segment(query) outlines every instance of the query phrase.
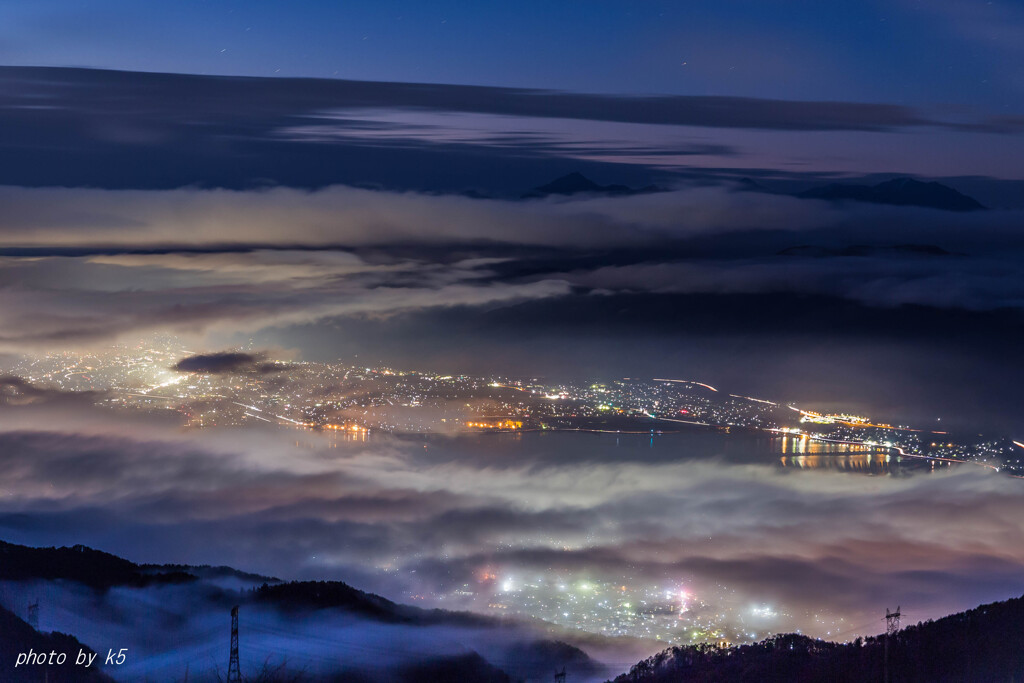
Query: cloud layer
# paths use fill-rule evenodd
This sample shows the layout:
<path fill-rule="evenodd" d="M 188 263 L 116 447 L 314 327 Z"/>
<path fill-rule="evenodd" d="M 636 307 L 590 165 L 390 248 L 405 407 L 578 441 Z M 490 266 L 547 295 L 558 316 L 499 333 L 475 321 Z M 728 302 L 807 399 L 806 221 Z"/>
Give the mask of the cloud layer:
<path fill-rule="evenodd" d="M 834 204 L 741 190 L 729 185 L 688 184 L 668 192 L 634 196 L 511 201 L 333 187 L 312 191 L 279 188 L 257 191 L 183 189 L 171 191 L 0 188 L 6 211 L 0 223 L 0 313 L 7 324 L 0 331 L 0 350 L 10 354 L 101 346 L 157 332 L 181 335 L 200 351 L 248 343 L 294 350 L 300 356 L 330 360 L 362 353 L 380 362 L 442 370 L 539 374 L 657 375 L 670 370 L 748 384 L 737 389 L 832 401 L 838 393 L 860 404 L 903 394 L 894 406 L 904 414 L 961 416 L 965 425 L 992 418 L 1010 424 L 1009 398 L 1022 370 L 1006 341 L 1020 330 L 1024 278 L 1017 264 L 1024 250 L 1019 211 L 992 211 L 966 216 L 919 208 Z M 860 355 L 862 371 L 847 378 L 842 367 L 829 369 L 824 343 Z M 468 343 L 477 353 L 459 353 Z"/>
<path fill-rule="evenodd" d="M 342 183 L 422 190 L 478 190 L 512 196 L 573 169 L 648 184 L 653 176 L 666 179 L 684 170 L 772 169 L 782 174 L 892 171 L 952 175 L 971 174 L 1015 178 L 1021 116 L 1010 113 L 957 112 L 955 120 L 895 103 L 859 101 L 811 101 L 711 95 L 631 96 L 476 86 L 279 78 L 241 78 L 68 69 L 0 67 L 0 146 L 7 162 L 0 170 L 0 184 L 166 189 L 187 186 L 250 188 L 277 185 L 312 188 Z"/>
<path fill-rule="evenodd" d="M 0 424 L 4 458 L 0 527 L 8 540 L 46 545 L 84 542 L 140 561 L 225 564 L 282 577 L 340 578 L 400 600 L 414 594 L 440 596 L 467 582 L 476 591 L 499 591 L 501 585 L 478 584 L 483 569 L 511 577 L 553 572 L 569 579 L 679 583 L 713 604 L 773 604 L 782 615 L 771 627 L 820 634 L 877 631 L 874 616 L 885 604 L 900 602 L 921 619 L 1024 592 L 1020 482 L 967 468 L 949 473 L 880 479 L 828 470 L 792 471 L 710 458 L 725 447 L 723 436 L 660 441 L 654 448 L 609 436 L 537 436 L 526 444 L 491 444 L 479 439 L 421 443 L 382 438 L 327 447 L 327 440 L 306 432 L 297 448 L 293 435 L 275 431 L 184 434 L 145 422 L 117 437 L 112 421 L 90 417 L 91 433 L 70 421 L 64 429 L 34 427 L 52 423 L 43 408 L 28 408 Z"/>
<path fill-rule="evenodd" d="M 8 210 L 0 224 L 0 249 L 6 251 L 0 283 L 7 290 L 2 313 L 11 323 L 1 341 L 10 349 L 46 341 L 66 343 L 168 328 L 185 333 L 234 324 L 250 330 L 356 314 L 382 314 L 434 306 L 475 306 L 564 295 L 574 286 L 600 292 L 715 294 L 779 292 L 837 296 L 875 306 L 919 305 L 984 310 L 1020 307 L 1023 284 L 1013 253 L 1021 249 L 1014 212 L 953 218 L 936 211 L 871 207 L 840 211 L 828 204 L 717 186 L 632 197 L 521 202 L 391 193 L 336 187 L 315 192 L 281 189 L 253 192 L 186 190 L 163 192 L 3 188 L 0 193 Z M 778 248 L 805 242 L 888 244 L 929 240 L 957 250 L 944 258 L 900 249 L 847 257 L 811 258 L 776 254 Z M 616 255 L 593 258 L 566 272 L 589 249 Z M 556 257 L 562 264 L 537 265 Z"/>

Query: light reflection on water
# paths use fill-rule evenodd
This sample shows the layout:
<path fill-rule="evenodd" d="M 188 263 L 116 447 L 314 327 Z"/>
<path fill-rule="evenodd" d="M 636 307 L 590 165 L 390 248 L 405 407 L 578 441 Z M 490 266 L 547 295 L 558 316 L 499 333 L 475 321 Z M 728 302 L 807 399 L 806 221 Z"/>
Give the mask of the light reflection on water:
<path fill-rule="evenodd" d="M 898 454 L 891 453 L 889 449 L 882 449 L 872 446 L 818 441 L 806 438 L 793 437 L 787 436 L 770 439 L 773 449 L 782 454 L 778 461 L 781 466 L 802 469 L 826 469 L 876 474 L 897 471 L 902 465 Z"/>
<path fill-rule="evenodd" d="M 802 469 L 823 469 L 875 474 L 910 472 L 927 472 L 952 467 L 953 463 L 902 457 L 892 449 L 861 445 L 818 441 L 807 439 L 784 436 L 771 439 L 773 447 L 782 454 L 778 461 L 782 467 Z"/>
<path fill-rule="evenodd" d="M 426 449 L 419 453 L 426 460 L 442 461 L 477 460 L 481 458 L 508 465 L 518 463 L 571 465 L 585 462 L 651 464 L 686 461 L 715 461 L 725 464 L 760 465 L 768 467 L 801 470 L 831 470 L 867 475 L 924 473 L 949 468 L 954 464 L 900 456 L 898 452 L 884 447 L 821 441 L 787 435 L 777 436 L 764 433 L 697 429 L 670 433 L 601 433 L 569 431 L 477 433 L 452 436 L 432 435 L 414 435 L 398 436 L 375 432 L 354 434 L 340 433 L 327 435 L 326 448 L 335 450 L 346 443 L 380 444 L 397 441 Z M 324 447 L 324 441 L 309 439 L 303 446 L 320 449 Z"/>

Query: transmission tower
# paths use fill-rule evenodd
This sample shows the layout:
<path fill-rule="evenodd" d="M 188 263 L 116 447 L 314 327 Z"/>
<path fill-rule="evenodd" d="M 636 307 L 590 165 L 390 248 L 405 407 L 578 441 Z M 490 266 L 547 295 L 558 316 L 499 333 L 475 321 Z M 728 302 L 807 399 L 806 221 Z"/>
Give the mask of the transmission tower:
<path fill-rule="evenodd" d="M 234 606 L 231 611 L 231 633 L 230 658 L 227 679 L 227 683 L 241 683 L 241 678 L 239 660 L 238 615 L 238 606 Z"/>
<path fill-rule="evenodd" d="M 897 634 L 900 629 L 900 620 L 901 614 L 900 606 L 892 613 L 887 607 L 885 616 L 886 626 L 886 632 L 884 644 L 884 683 L 889 683 L 889 642 L 891 638 Z"/>
<path fill-rule="evenodd" d="M 33 629 L 38 630 L 39 626 L 39 602 L 37 597 L 36 602 L 28 604 L 27 615 L 27 620 L 29 624 Z"/>
<path fill-rule="evenodd" d="M 885 620 L 887 621 L 886 635 L 889 636 L 895 635 L 900 629 L 900 621 L 901 615 L 900 608 L 899 605 L 894 612 L 890 612 L 887 607 Z"/>
<path fill-rule="evenodd" d="M 555 683 L 566 683 L 567 674 L 564 666 L 560 672 L 556 672 L 554 677 Z"/>

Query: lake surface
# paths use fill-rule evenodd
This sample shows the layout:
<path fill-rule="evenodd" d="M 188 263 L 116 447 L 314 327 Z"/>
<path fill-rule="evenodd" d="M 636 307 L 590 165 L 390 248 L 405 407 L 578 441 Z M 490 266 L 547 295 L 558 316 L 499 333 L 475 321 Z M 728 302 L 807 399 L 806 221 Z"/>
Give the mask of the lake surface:
<path fill-rule="evenodd" d="M 610 464 L 618 462 L 651 464 L 675 462 L 710 461 L 739 465 L 761 465 L 772 468 L 827 469 L 868 475 L 924 473 L 956 465 L 900 456 L 896 451 L 884 448 L 817 441 L 739 430 L 728 433 L 716 430 L 696 429 L 671 433 L 633 434 L 598 433 L 583 431 L 556 431 L 465 434 L 456 436 L 406 436 L 399 439 L 421 442 L 435 461 L 461 461 L 487 458 L 492 466 L 534 463 L 539 465 L 595 463 Z"/>

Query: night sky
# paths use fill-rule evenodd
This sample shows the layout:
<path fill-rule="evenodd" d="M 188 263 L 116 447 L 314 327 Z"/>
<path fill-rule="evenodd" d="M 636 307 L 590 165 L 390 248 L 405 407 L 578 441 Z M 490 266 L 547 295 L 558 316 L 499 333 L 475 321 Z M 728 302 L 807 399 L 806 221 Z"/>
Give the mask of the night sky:
<path fill-rule="evenodd" d="M 41 353 L 86 354 L 169 334 L 196 353 L 251 351 L 281 359 L 354 362 L 441 373 L 583 381 L 686 376 L 749 395 L 1023 441 L 1021 336 L 1024 327 L 1024 5 L 1006 0 L 627 2 L 165 2 L 42 0 L 0 4 L 0 357 L 6 373 Z M 38 403 L 0 417 L 0 539 L 33 545 L 89 543 L 140 561 L 221 563 L 289 577 L 347 579 L 396 599 L 438 577 L 473 573 L 476 560 L 507 542 L 509 562 L 542 562 L 561 533 L 579 566 L 601 572 L 636 551 L 651 566 L 726 576 L 752 595 L 762 592 L 807 608 L 787 577 L 797 576 L 837 613 L 860 614 L 880 582 L 900 586 L 926 618 L 1019 591 L 1024 543 L 1018 481 L 964 473 L 879 480 L 823 472 L 781 476 L 723 463 L 617 462 L 536 451 L 497 467 L 479 453 L 424 452 L 399 441 L 359 447 L 329 463 L 294 447 L 286 434 L 187 433 L 156 419 L 114 418 L 50 388 Z M 869 185 L 906 177 L 943 184 L 983 205 L 967 212 L 918 201 L 900 204 L 806 197 L 833 183 Z M 569 173 L 642 191 L 543 195 L 534 189 Z M 856 518 L 838 539 L 813 527 L 810 518 L 841 526 Z M 546 539 L 544 551 L 516 546 L 518 538 Z M 902 544 L 913 551 L 888 565 L 889 549 Z M 554 481 L 571 489 L 568 502 L 557 501 Z M 702 516 L 716 520 L 706 546 Z M 417 578 L 388 581 L 413 567 Z M 688 522 L 666 523 L 664 509 Z M 396 575 L 375 572 L 394 560 Z"/>
<path fill-rule="evenodd" d="M 727 95 L 806 100 L 833 100 L 941 107 L 991 115 L 1019 115 L 1024 96 L 1020 74 L 1010 66 L 1021 53 L 1021 8 L 1013 2 L 900 2 L 661 2 L 517 3 L 399 2 L 365 3 L 297 2 L 285 7 L 275 2 L 184 2 L 148 7 L 131 2 L 50 2 L 6 4 L 2 11 L 4 63 L 11 65 L 68 66 L 179 73 L 322 78 L 482 85 L 628 94 Z"/>
<path fill-rule="evenodd" d="M 893 135 L 792 136 L 744 133 L 724 137 L 718 129 L 673 131 L 704 141 L 729 141 L 743 155 L 734 165 L 770 164 L 794 171 L 900 172 L 935 175 L 986 175 L 1017 179 L 1024 83 L 1016 64 L 1022 56 L 1024 10 L 1012 2 L 900 2 L 673 2 L 514 3 L 294 3 L 285 8 L 274 2 L 185 2 L 149 7 L 130 2 L 7 3 L 0 11 L 0 60 L 7 65 L 84 67 L 155 72 L 492 86 L 620 95 L 732 96 L 778 100 L 880 103 L 904 108 L 920 125 L 879 124 Z M 630 132 L 592 126 L 593 135 L 616 137 Z M 748 125 L 751 130 L 761 129 L 755 112 Z M 501 121 L 482 121 L 482 128 L 501 127 Z M 999 134 L 969 134 L 973 130 L 1000 130 Z M 664 144 L 666 130 L 654 134 Z"/>

